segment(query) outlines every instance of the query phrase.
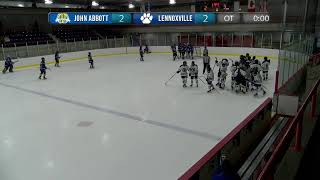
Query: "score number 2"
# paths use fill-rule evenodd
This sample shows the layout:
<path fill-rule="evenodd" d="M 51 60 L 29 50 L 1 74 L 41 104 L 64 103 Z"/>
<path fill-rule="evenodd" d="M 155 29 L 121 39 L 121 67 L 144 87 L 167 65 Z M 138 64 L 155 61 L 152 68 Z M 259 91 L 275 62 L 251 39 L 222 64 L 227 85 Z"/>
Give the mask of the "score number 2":
<path fill-rule="evenodd" d="M 203 15 L 204 21 L 203 19 L 203 23 L 208 23 L 208 19 L 207 21 L 208 17 L 208 15 L 204 14 L 206 15 Z"/>
<path fill-rule="evenodd" d="M 125 15 L 120 15 L 120 18 L 119 23 L 123 23 L 124 21 L 123 22 L 124 16 Z"/>

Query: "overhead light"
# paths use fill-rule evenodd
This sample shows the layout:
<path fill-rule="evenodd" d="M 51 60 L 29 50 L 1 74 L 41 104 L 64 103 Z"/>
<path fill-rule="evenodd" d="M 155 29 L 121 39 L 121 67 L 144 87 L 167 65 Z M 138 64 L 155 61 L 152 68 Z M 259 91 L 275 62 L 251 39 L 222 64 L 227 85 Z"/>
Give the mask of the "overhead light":
<path fill-rule="evenodd" d="M 100 6 L 100 9 L 105 9 L 105 6 Z"/>
<path fill-rule="evenodd" d="M 176 4 L 176 0 L 169 0 L 169 4 L 174 5 L 172 4 Z"/>
<path fill-rule="evenodd" d="M 65 5 L 65 8 L 69 8 L 69 6 L 67 5 Z"/>
<path fill-rule="evenodd" d="M 19 3 L 18 6 L 19 7 L 24 7 L 24 5 Z"/>
<path fill-rule="evenodd" d="M 131 9 L 133 9 L 135 7 L 134 4 L 130 3 L 129 3 L 128 7 Z"/>
<path fill-rule="evenodd" d="M 45 4 L 52 4 L 54 2 L 51 0 L 45 0 Z"/>
<path fill-rule="evenodd" d="M 99 3 L 95 1 L 92 1 L 92 6 L 99 6 Z"/>

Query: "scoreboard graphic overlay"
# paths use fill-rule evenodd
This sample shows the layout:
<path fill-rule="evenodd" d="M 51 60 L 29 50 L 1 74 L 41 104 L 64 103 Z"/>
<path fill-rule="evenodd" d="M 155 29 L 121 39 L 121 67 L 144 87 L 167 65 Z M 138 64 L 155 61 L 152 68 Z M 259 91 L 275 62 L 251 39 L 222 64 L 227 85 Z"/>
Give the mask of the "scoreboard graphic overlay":
<path fill-rule="evenodd" d="M 48 20 L 50 24 L 57 25 L 61 24 L 80 25 L 145 25 L 203 25 L 226 24 L 253 24 L 270 23 L 270 15 L 267 13 L 235 13 L 231 12 L 219 13 L 196 13 L 188 12 L 184 13 L 178 12 L 157 12 L 153 13 L 149 12 L 145 13 L 128 13 L 94 12 L 50 12 L 48 15 Z"/>

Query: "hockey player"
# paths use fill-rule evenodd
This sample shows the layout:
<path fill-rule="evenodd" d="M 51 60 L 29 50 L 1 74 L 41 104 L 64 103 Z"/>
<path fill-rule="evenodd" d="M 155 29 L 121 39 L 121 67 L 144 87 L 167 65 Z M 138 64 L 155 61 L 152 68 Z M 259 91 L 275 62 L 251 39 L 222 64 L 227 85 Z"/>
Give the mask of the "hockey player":
<path fill-rule="evenodd" d="M 254 81 L 254 75 L 259 74 L 261 73 L 262 69 L 260 65 L 259 64 L 259 60 L 256 59 L 252 65 L 251 65 L 249 70 L 247 71 L 249 72 L 251 76 L 248 76 L 247 79 L 248 85 L 249 83 L 250 82 Z M 255 86 L 252 86 L 251 89 L 252 91 L 254 87 L 255 89 Z M 249 85 L 248 86 L 249 88 Z"/>
<path fill-rule="evenodd" d="M 57 50 L 55 53 L 55 67 L 60 67 L 59 62 L 60 58 L 59 53 Z"/>
<path fill-rule="evenodd" d="M 149 54 L 150 53 L 148 45 L 146 43 L 145 47 L 144 52 L 145 53 Z"/>
<path fill-rule="evenodd" d="M 264 57 L 264 59 L 261 66 L 262 66 L 263 76 L 263 80 L 268 80 L 268 73 L 269 69 L 270 61 L 267 57 Z"/>
<path fill-rule="evenodd" d="M 140 56 L 140 61 L 144 61 L 143 56 L 144 58 L 144 52 L 142 48 L 142 47 L 141 45 L 139 50 Z"/>
<path fill-rule="evenodd" d="M 45 58 L 43 56 L 41 59 L 40 68 L 40 72 L 39 79 L 41 79 L 42 78 L 42 74 L 43 75 L 43 79 L 47 79 L 46 76 L 46 69 L 48 69 L 46 66 L 45 62 Z"/>
<path fill-rule="evenodd" d="M 185 45 L 186 53 L 186 57 L 187 59 L 191 59 L 191 55 L 190 57 L 191 51 L 189 47 L 189 43 Z"/>
<path fill-rule="evenodd" d="M 12 74 L 13 70 L 13 64 L 16 62 L 13 62 L 10 56 L 7 56 L 5 61 L 4 68 L 2 72 L 2 73 L 6 73 L 8 69 Z"/>
<path fill-rule="evenodd" d="M 208 50 L 206 45 L 205 44 L 203 52 L 203 56 L 208 56 Z"/>
<path fill-rule="evenodd" d="M 247 60 L 251 59 L 251 57 L 249 53 L 246 53 L 245 59 Z"/>
<path fill-rule="evenodd" d="M 196 83 L 196 87 L 198 87 L 198 67 L 195 63 L 193 60 L 189 69 L 189 75 L 191 78 L 191 83 L 190 87 L 194 86 L 193 85 L 193 79 L 195 79 Z"/>
<path fill-rule="evenodd" d="M 240 67 L 245 67 L 246 65 L 246 61 L 245 56 L 241 55 L 240 58 Z"/>
<path fill-rule="evenodd" d="M 178 73 L 180 73 L 182 80 L 184 89 L 186 87 L 187 87 L 186 83 L 187 85 L 188 72 L 189 68 L 186 61 L 183 62 L 183 63 L 179 68 L 177 72 Z"/>
<path fill-rule="evenodd" d="M 93 69 L 94 67 L 94 62 L 92 57 L 91 52 L 88 52 L 88 61 L 90 65 L 90 69 Z"/>
<path fill-rule="evenodd" d="M 222 61 L 218 62 L 216 59 L 216 66 L 220 67 L 219 68 L 218 77 L 218 83 L 216 85 L 223 89 L 224 89 L 225 85 L 225 83 L 227 75 L 227 69 L 229 65 L 229 63 L 227 59 L 222 59 Z"/>
<path fill-rule="evenodd" d="M 183 46 L 182 48 L 182 43 L 178 43 L 178 46 L 179 58 L 182 58 L 182 50 Z"/>
<path fill-rule="evenodd" d="M 183 43 L 182 46 L 181 51 L 182 55 L 182 59 L 185 59 L 185 55 L 187 50 L 187 47 L 185 43 Z"/>
<path fill-rule="evenodd" d="M 254 80 L 253 80 L 252 84 L 255 88 L 255 92 L 254 96 L 258 96 L 261 91 L 263 92 L 263 96 L 264 94 L 265 96 L 266 92 L 262 87 L 262 78 L 260 73 L 256 73 L 252 76 L 254 76 Z"/>
<path fill-rule="evenodd" d="M 245 79 L 246 74 L 245 70 L 242 68 L 238 68 L 235 73 L 235 80 L 236 84 L 235 85 L 235 92 L 238 93 L 239 93 L 240 90 L 242 93 L 246 93 L 247 92 L 246 81 L 246 77 Z"/>
<path fill-rule="evenodd" d="M 175 61 L 177 57 L 177 51 L 175 43 L 173 46 L 171 46 L 173 57 L 173 61 Z"/>
<path fill-rule="evenodd" d="M 208 55 L 204 55 L 206 56 L 203 56 L 203 75 L 207 69 L 208 71 L 208 67 L 210 66 L 210 57 Z"/>
<path fill-rule="evenodd" d="M 194 59 L 193 55 L 194 53 L 194 49 L 191 43 L 189 43 L 188 49 L 189 47 L 190 55 L 191 59 Z"/>
<path fill-rule="evenodd" d="M 208 67 L 208 71 L 207 75 L 206 80 L 207 81 L 209 90 L 207 92 L 209 93 L 213 90 L 215 89 L 212 82 L 213 82 L 214 78 L 214 74 L 213 70 L 209 65 Z"/>
<path fill-rule="evenodd" d="M 188 43 L 186 48 L 187 50 L 187 58 L 192 59 L 193 59 L 193 51 L 194 53 L 193 46 L 189 43 Z"/>
<path fill-rule="evenodd" d="M 237 61 L 234 63 L 233 63 L 230 69 L 231 73 L 231 89 L 233 90 L 235 87 L 236 83 L 235 78 L 235 74 L 237 70 L 239 67 L 239 62 Z"/>

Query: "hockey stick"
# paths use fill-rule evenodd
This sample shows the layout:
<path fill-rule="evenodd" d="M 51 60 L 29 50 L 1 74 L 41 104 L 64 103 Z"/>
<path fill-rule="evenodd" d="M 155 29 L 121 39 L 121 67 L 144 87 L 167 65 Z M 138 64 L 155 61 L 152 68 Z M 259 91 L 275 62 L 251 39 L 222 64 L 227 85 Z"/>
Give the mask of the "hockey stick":
<path fill-rule="evenodd" d="M 207 84 L 200 78 L 202 76 L 199 76 L 199 80 L 205 85 Z"/>
<path fill-rule="evenodd" d="M 198 79 L 206 86 L 207 84 L 202 80 L 200 76 L 199 77 Z M 205 87 L 204 86 L 204 88 L 205 88 Z M 206 89 L 207 91 L 207 88 Z"/>
<path fill-rule="evenodd" d="M 177 73 L 177 72 L 171 76 L 165 83 L 166 86 L 167 84 Z"/>
<path fill-rule="evenodd" d="M 216 91 L 220 94 L 221 94 L 214 85 L 213 86 L 215 91 Z M 206 79 L 204 76 L 199 76 L 199 79 L 204 83 L 201 79 L 201 77 L 204 77 L 202 78 Z"/>

